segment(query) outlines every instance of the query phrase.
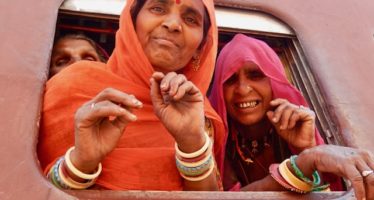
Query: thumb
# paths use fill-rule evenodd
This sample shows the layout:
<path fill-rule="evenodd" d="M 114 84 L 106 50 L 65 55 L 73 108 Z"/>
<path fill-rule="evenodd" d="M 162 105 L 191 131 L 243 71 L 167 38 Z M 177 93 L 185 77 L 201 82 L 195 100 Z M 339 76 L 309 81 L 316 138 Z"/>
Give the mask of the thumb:
<path fill-rule="evenodd" d="M 276 125 L 276 123 L 274 119 L 274 111 L 267 111 L 266 114 L 270 122 L 274 125 Z"/>
<path fill-rule="evenodd" d="M 150 80 L 150 91 L 151 99 L 154 109 L 157 115 L 158 112 L 164 105 L 163 97 L 162 97 L 160 89 L 160 84 L 152 77 Z"/>

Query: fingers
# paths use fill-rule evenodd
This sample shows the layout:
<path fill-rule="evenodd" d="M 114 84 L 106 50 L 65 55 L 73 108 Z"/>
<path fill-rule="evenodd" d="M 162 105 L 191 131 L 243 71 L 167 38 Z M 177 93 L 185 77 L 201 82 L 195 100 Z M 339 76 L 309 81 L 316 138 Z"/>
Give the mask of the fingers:
<path fill-rule="evenodd" d="M 137 120 L 137 117 L 128 110 L 110 101 L 106 100 L 107 101 L 102 101 L 98 103 L 88 103 L 84 106 L 79 109 L 78 110 L 75 116 L 77 123 L 77 127 L 83 128 L 91 126 L 95 123 L 101 119 L 105 118 L 109 118 L 110 121 L 113 121 L 118 122 L 117 117 L 119 117 L 122 123 L 120 124 L 116 123 L 116 125 L 126 124 L 126 123 Z"/>
<path fill-rule="evenodd" d="M 171 100 L 179 100 L 185 96 L 185 94 L 188 94 L 193 95 L 199 92 L 198 88 L 191 82 L 187 80 L 185 76 L 182 74 L 178 74 L 174 72 L 171 72 L 165 75 L 159 72 L 155 72 L 152 76 L 151 80 L 151 84 L 155 86 L 157 86 L 153 83 L 158 83 L 160 89 L 153 88 L 155 92 L 160 91 L 156 93 L 161 94 L 161 95 L 165 102 L 166 103 Z M 160 99 L 161 99 L 159 95 L 157 95 L 159 100 Z"/>
<path fill-rule="evenodd" d="M 361 175 L 363 179 L 363 183 L 365 187 L 365 193 L 366 199 L 374 199 L 374 174 L 372 171 L 374 168 L 372 168 L 373 162 L 372 156 L 371 152 L 363 150 L 359 150 L 357 153 L 356 160 L 356 164 L 357 168 Z"/>
<path fill-rule="evenodd" d="M 151 100 L 153 104 L 154 108 L 155 111 L 158 116 L 158 112 L 157 112 L 163 105 L 164 107 L 166 102 L 167 103 L 161 94 L 160 86 L 159 82 L 162 77 L 158 76 L 157 77 L 157 73 L 156 76 L 152 76 L 150 80 L 150 90 Z"/>
<path fill-rule="evenodd" d="M 134 108 L 142 108 L 142 103 L 133 96 L 111 88 L 107 88 L 98 94 L 98 95 L 78 109 L 75 115 L 75 119 L 77 127 L 89 127 L 96 123 L 104 118 L 108 118 L 110 122 L 111 121 L 115 121 L 118 116 L 120 121 L 127 122 L 134 121 L 138 118 L 130 112 Z M 119 125 L 118 123 L 115 124 Z"/>
<path fill-rule="evenodd" d="M 129 108 L 140 108 L 142 107 L 142 103 L 133 95 L 130 95 L 118 90 L 111 88 L 106 88 L 95 97 L 90 103 L 96 103 L 107 100 L 112 102 L 123 106 Z"/>
<path fill-rule="evenodd" d="M 352 165 L 350 165 L 346 167 L 344 171 L 345 172 L 345 176 L 349 179 L 354 189 L 355 193 L 357 199 L 362 199 L 366 196 L 365 193 L 365 188 L 363 180 L 363 178 L 360 173 L 358 169 L 354 166 Z"/>
<path fill-rule="evenodd" d="M 269 119 L 274 125 L 278 126 L 280 130 L 292 129 L 296 126 L 298 122 L 302 122 L 309 121 L 314 123 L 314 121 L 315 115 L 313 111 L 307 108 L 300 106 L 300 107 L 293 104 L 284 99 L 279 99 L 274 100 L 270 102 L 270 105 L 276 107 L 274 111 L 270 111 L 268 115 Z"/>
<path fill-rule="evenodd" d="M 123 108 L 120 106 L 110 101 L 102 101 L 94 105 L 96 106 L 90 106 L 90 110 L 87 113 L 88 116 L 87 117 L 88 119 L 93 118 L 91 119 L 97 118 L 111 116 L 117 116 L 122 117 L 122 118 L 127 120 L 128 121 L 134 121 L 138 118 L 128 110 Z"/>

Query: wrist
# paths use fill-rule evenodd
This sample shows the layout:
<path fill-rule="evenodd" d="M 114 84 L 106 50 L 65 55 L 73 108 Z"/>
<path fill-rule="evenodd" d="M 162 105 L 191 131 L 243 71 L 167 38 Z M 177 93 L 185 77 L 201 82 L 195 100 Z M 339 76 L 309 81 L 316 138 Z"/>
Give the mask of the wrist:
<path fill-rule="evenodd" d="M 298 167 L 306 177 L 312 177 L 312 175 L 315 170 L 313 159 L 312 151 L 308 149 L 306 150 L 305 150 L 297 156 L 296 160 L 296 164 Z"/>
<path fill-rule="evenodd" d="M 182 134 L 183 136 L 183 138 L 177 138 L 175 139 L 179 149 L 183 152 L 188 153 L 194 152 L 202 148 L 202 147 L 206 142 L 205 134 L 208 134 L 203 130 L 198 132 L 200 133 L 198 134 L 193 134 L 195 135 L 189 134 Z"/>
<path fill-rule="evenodd" d="M 80 171 L 84 173 L 91 173 L 97 169 L 97 167 L 101 161 L 100 159 L 97 160 L 93 159 L 89 159 L 82 155 L 79 150 L 75 149 L 73 149 L 70 154 L 70 159 L 72 164 Z"/>

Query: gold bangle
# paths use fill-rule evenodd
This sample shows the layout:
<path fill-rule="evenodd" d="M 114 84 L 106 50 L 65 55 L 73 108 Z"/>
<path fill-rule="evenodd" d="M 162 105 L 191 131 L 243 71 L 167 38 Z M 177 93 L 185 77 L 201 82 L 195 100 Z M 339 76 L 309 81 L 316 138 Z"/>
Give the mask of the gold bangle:
<path fill-rule="evenodd" d="M 64 172 L 63 174 L 62 169 L 63 163 L 61 163 L 58 168 L 58 172 L 59 176 L 61 179 L 61 181 L 69 187 L 73 189 L 86 189 L 91 186 L 95 183 L 96 179 L 93 179 L 88 182 L 84 183 L 77 182 L 68 177 L 65 177 Z"/>
<path fill-rule="evenodd" d="M 88 180 L 96 179 L 100 174 L 102 170 L 102 166 L 101 163 L 99 163 L 97 171 L 93 174 L 86 174 L 78 170 L 72 163 L 70 159 L 70 155 L 71 151 L 76 147 L 73 146 L 66 152 L 65 157 L 65 162 L 68 169 L 75 175 L 80 178 Z"/>
<path fill-rule="evenodd" d="M 297 178 L 289 169 L 287 165 L 287 163 L 289 160 L 290 159 L 285 159 L 279 166 L 279 168 L 278 168 L 281 175 L 288 183 L 297 189 L 298 189 L 305 192 L 309 192 L 312 190 L 313 186 Z"/>
<path fill-rule="evenodd" d="M 196 177 L 191 177 L 183 175 L 185 174 L 180 173 L 181 176 L 186 180 L 190 181 L 195 182 L 203 180 L 209 176 L 213 171 L 215 167 L 215 165 L 213 161 L 208 171 L 200 176 Z"/>
<path fill-rule="evenodd" d="M 175 143 L 175 147 L 176 153 L 177 154 L 182 157 L 187 158 L 194 158 L 199 156 L 205 152 L 209 146 L 211 142 L 211 141 L 207 133 L 204 131 L 205 138 L 206 140 L 204 145 L 203 146 L 203 147 L 196 151 L 191 153 L 185 153 L 180 150 L 177 143 Z"/>

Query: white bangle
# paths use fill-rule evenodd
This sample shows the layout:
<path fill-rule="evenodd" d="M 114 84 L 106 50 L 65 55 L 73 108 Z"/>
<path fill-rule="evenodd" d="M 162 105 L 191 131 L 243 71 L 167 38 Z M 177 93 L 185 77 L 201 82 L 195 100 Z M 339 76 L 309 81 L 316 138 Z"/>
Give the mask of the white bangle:
<path fill-rule="evenodd" d="M 89 182 L 83 183 L 77 182 L 72 179 L 68 177 L 65 177 L 64 173 L 62 171 L 62 166 L 60 166 L 64 163 L 61 163 L 59 167 L 58 165 L 58 174 L 64 184 L 68 186 L 69 188 L 74 189 L 80 189 L 80 190 L 89 188 L 90 187 L 95 184 L 96 179 L 89 180 Z"/>
<path fill-rule="evenodd" d="M 177 154 L 182 157 L 185 158 L 194 158 L 199 156 L 205 152 L 209 146 L 211 142 L 211 141 L 207 133 L 205 132 L 204 131 L 205 139 L 205 145 L 204 143 L 203 147 L 196 151 L 191 153 L 185 153 L 180 150 L 177 143 L 175 143 L 175 147 L 176 153 Z"/>
<path fill-rule="evenodd" d="M 70 155 L 71 151 L 76 147 L 73 146 L 66 152 L 65 157 L 65 162 L 68 169 L 75 175 L 80 178 L 88 180 L 92 180 L 97 178 L 100 174 L 102 170 L 102 166 L 101 163 L 99 163 L 97 171 L 93 174 L 86 174 L 77 169 L 72 163 L 70 159 Z"/>

